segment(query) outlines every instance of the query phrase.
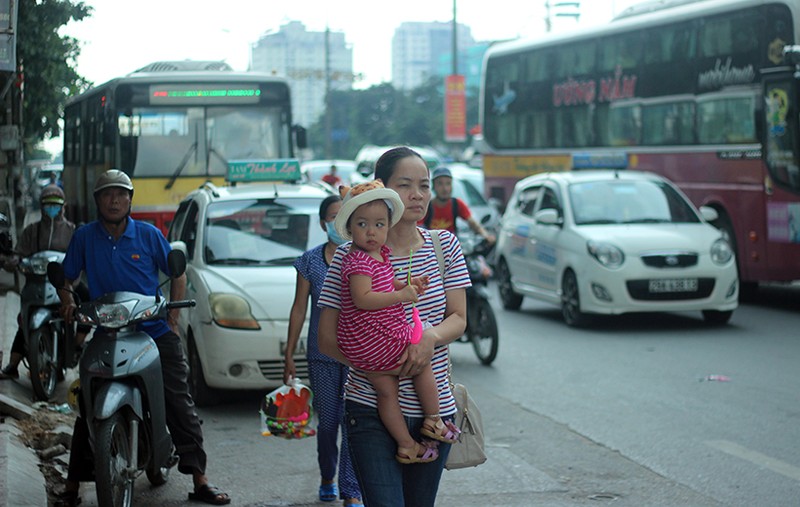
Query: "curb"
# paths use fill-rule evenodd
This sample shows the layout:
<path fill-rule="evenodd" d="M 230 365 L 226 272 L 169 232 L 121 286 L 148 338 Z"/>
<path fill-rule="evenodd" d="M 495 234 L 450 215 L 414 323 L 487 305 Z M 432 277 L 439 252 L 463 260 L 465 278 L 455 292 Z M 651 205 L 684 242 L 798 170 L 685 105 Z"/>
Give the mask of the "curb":
<path fill-rule="evenodd" d="M 0 505 L 11 507 L 40 507 L 48 505 L 48 496 L 44 477 L 39 467 L 40 460 L 33 450 L 24 445 L 20 437 L 21 432 L 18 427 L 15 419 L 0 418 Z M 0 395 L 1 412 L 5 413 L 5 404 L 9 398 Z"/>

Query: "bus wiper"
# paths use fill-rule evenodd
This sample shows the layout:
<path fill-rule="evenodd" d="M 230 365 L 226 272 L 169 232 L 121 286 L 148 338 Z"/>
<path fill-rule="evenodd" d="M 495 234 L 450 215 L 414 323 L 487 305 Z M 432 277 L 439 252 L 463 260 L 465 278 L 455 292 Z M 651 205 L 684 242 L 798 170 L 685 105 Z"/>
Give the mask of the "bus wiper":
<path fill-rule="evenodd" d="M 198 144 L 196 139 L 195 141 L 189 148 L 179 164 L 178 165 L 167 183 L 163 189 L 167 190 L 171 189 L 177 179 L 182 171 L 185 167 L 191 155 L 197 151 Z"/>

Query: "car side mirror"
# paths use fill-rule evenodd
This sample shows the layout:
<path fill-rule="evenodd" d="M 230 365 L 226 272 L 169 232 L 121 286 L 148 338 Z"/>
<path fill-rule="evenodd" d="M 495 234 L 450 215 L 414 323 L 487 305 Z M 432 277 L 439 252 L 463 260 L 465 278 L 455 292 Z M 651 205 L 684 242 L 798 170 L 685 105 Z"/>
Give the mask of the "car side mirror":
<path fill-rule="evenodd" d="M 369 177 L 372 173 L 373 172 L 373 168 L 367 163 L 362 163 L 358 165 L 357 170 L 358 173 L 365 177 Z"/>
<path fill-rule="evenodd" d="M 177 278 L 184 274 L 186 267 L 186 257 L 183 251 L 173 249 L 168 253 L 167 262 L 171 278 Z"/>
<path fill-rule="evenodd" d="M 701 206 L 699 209 L 701 215 L 705 221 L 710 222 L 714 222 L 719 219 L 719 214 L 714 208 L 707 206 Z"/>
<path fill-rule="evenodd" d="M 535 213 L 534 218 L 538 224 L 551 225 L 561 226 L 563 222 L 559 215 L 558 211 L 552 208 L 548 208 L 539 211 Z"/>

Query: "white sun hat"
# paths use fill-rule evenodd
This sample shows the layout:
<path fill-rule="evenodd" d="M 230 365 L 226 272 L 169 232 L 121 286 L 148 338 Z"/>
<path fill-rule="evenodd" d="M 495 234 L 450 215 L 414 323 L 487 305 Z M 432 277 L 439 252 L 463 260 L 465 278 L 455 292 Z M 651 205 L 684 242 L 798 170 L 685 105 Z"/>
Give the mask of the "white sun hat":
<path fill-rule="evenodd" d="M 360 206 L 367 203 L 378 200 L 383 200 L 391 210 L 391 226 L 394 226 L 400 219 L 404 211 L 404 206 L 400 197 L 394 190 L 385 188 L 380 180 L 375 180 L 365 183 L 359 184 L 351 188 L 344 186 L 340 187 L 340 193 L 343 197 L 343 201 L 342 206 L 336 217 L 334 224 L 335 229 L 343 239 L 348 240 L 353 239 L 347 228 L 348 221 L 353 212 Z"/>

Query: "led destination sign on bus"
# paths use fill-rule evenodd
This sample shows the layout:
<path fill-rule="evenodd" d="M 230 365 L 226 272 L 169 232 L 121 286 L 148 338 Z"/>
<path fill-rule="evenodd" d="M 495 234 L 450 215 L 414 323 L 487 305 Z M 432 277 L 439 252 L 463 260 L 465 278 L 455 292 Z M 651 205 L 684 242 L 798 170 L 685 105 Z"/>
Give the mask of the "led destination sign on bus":
<path fill-rule="evenodd" d="M 151 85 L 150 90 L 150 103 L 154 105 L 178 105 L 201 104 L 253 104 L 258 103 L 261 92 L 259 86 L 236 85 L 232 86 L 210 85 Z"/>

